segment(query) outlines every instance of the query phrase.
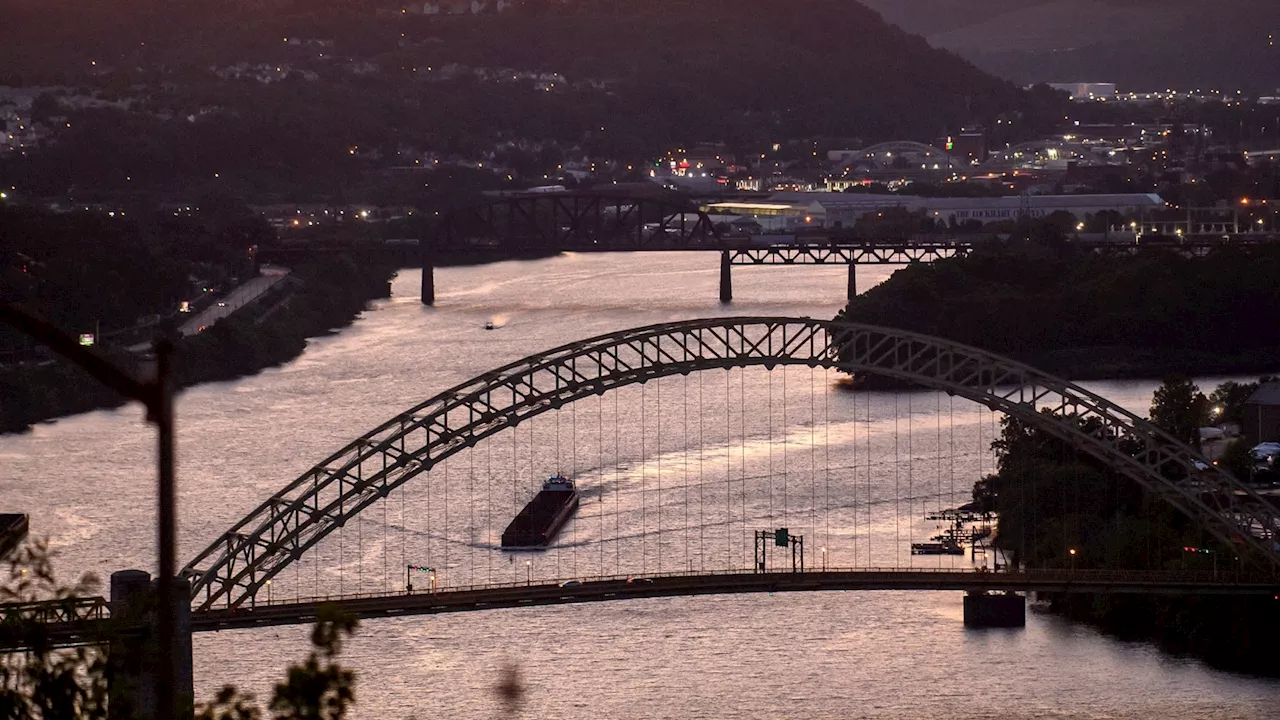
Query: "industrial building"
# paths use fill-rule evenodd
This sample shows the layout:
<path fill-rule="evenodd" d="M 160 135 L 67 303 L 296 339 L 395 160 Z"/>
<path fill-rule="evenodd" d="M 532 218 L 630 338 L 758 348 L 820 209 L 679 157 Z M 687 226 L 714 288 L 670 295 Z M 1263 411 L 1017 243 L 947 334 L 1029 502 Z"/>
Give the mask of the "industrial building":
<path fill-rule="evenodd" d="M 717 220 L 751 219 L 766 232 L 782 232 L 807 227 L 852 228 L 864 214 L 900 207 L 911 212 L 921 212 L 941 223 L 958 224 L 976 221 L 986 224 L 1023 217 L 1042 218 L 1063 210 L 1079 219 L 1102 212 L 1117 212 L 1124 215 L 1132 215 L 1165 207 L 1164 201 L 1156 194 L 1061 195 L 1040 195 L 976 198 L 923 197 L 910 195 L 818 192 L 810 193 L 780 192 L 759 200 L 742 200 L 708 203 L 702 208 Z"/>
<path fill-rule="evenodd" d="M 1117 92 L 1117 85 L 1113 83 L 1080 82 L 1078 83 L 1048 83 L 1050 88 L 1070 93 L 1072 100 L 1081 101 L 1086 101 L 1101 98 L 1107 98 L 1114 97 Z"/>
<path fill-rule="evenodd" d="M 1280 441 L 1280 382 L 1264 383 L 1249 397 L 1244 405 L 1243 416 L 1243 432 L 1246 443 L 1252 447 L 1262 443 Z"/>

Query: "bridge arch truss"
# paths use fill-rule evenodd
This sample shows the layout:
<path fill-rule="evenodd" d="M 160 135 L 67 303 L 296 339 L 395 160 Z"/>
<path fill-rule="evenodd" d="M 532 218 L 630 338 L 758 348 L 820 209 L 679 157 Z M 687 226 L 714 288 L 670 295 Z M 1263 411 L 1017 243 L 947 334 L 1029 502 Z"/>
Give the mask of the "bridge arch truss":
<path fill-rule="evenodd" d="M 1204 471 L 1201 455 L 1136 415 L 1083 388 L 995 354 L 937 338 L 894 329 L 804 318 L 749 317 L 694 320 L 625 330 L 562 346 L 477 376 L 397 416 L 344 447 L 282 489 L 201 552 L 181 573 L 192 583 L 192 602 L 199 609 L 239 606 L 321 540 L 397 488 L 455 454 L 535 416 L 589 396 L 662 377 L 716 369 L 797 365 L 875 374 L 958 395 L 1041 428 L 1104 461 L 1182 511 L 1221 540 L 1247 544 L 1274 569 L 1280 568 L 1280 511 L 1215 465 Z M 1085 432 L 1076 418 L 1094 419 L 1097 431 Z"/>

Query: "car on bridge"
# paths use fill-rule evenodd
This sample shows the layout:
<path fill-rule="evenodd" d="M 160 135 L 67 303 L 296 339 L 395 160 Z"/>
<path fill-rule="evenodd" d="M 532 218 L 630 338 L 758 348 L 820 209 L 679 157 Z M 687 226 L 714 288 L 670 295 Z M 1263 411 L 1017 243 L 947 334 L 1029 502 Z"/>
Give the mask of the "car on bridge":
<path fill-rule="evenodd" d="M 559 587 L 563 588 L 574 587 L 579 587 L 583 585 L 582 581 L 578 580 L 567 580 L 560 583 Z"/>

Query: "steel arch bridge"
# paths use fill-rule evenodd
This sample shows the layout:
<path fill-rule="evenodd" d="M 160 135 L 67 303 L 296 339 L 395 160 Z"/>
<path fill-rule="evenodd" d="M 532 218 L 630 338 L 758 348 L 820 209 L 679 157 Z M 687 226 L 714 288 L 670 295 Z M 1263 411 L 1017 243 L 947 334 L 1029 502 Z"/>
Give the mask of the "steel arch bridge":
<path fill-rule="evenodd" d="M 1226 542 L 1236 541 L 1251 547 L 1272 570 L 1280 569 L 1280 513 L 1256 493 L 1213 465 L 1202 472 L 1203 460 L 1196 452 L 1134 414 L 1081 387 L 986 351 L 907 331 L 837 321 L 776 317 L 696 319 L 621 331 L 561 346 L 477 376 L 400 414 L 351 443 L 303 474 L 217 539 L 183 569 L 197 610 L 240 606 L 279 573 L 331 533 L 399 487 L 453 455 L 521 422 L 592 395 L 658 378 L 715 369 L 796 365 L 877 374 L 960 396 L 1039 427 L 1123 472 Z M 1076 416 L 1096 421 L 1098 431 L 1083 432 Z"/>

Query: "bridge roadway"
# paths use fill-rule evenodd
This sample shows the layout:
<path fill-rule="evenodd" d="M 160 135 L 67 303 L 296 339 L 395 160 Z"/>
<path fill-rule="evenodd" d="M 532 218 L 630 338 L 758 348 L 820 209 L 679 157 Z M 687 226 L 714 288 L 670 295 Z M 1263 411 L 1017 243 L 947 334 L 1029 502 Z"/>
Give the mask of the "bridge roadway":
<path fill-rule="evenodd" d="M 558 582 L 492 584 L 430 592 L 324 597 L 191 612 L 191 631 L 201 632 L 314 623 L 320 606 L 329 605 L 366 619 L 660 597 L 771 592 L 901 590 L 1199 595 L 1272 596 L 1280 602 L 1280 576 L 1221 571 L 1218 575 L 1089 570 L 1031 570 L 999 573 L 961 569 L 836 569 L 802 572 L 769 572 L 687 573 L 590 578 L 570 587 Z M 23 649 L 31 642 L 16 620 L 39 622 L 41 639 L 59 647 L 100 644 L 111 632 L 108 602 L 99 596 L 46 602 L 0 605 L 0 652 Z"/>
<path fill-rule="evenodd" d="M 1204 575 L 1085 570 L 1034 570 L 1011 572 L 935 569 L 835 569 L 823 571 L 751 573 L 675 574 L 583 579 L 580 585 L 516 583 L 424 592 L 321 598 L 192 613 L 192 630 L 198 632 L 309 623 L 315 620 L 318 608 L 327 604 L 363 618 L 376 618 L 661 597 L 766 592 L 898 590 L 1020 592 L 1280 596 L 1280 578 L 1227 573 Z"/>

